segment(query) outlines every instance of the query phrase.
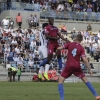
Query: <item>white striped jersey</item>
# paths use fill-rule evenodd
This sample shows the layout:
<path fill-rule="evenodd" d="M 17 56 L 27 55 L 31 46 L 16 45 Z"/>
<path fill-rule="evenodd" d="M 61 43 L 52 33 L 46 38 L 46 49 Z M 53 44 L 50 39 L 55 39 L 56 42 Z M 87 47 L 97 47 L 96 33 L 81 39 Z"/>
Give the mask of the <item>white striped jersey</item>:
<path fill-rule="evenodd" d="M 44 31 L 43 29 L 40 33 L 39 31 L 39 37 L 41 44 L 41 46 L 47 46 L 47 43 L 48 41 L 45 36 Z"/>

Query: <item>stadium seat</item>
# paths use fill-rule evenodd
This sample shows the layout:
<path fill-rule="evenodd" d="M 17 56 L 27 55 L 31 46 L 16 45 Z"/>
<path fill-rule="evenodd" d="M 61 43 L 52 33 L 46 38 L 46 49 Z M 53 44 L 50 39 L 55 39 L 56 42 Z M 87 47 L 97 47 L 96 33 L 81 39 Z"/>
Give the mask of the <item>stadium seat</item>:
<path fill-rule="evenodd" d="M 23 66 L 24 64 L 25 69 L 29 69 L 28 62 L 29 61 L 23 61 Z"/>
<path fill-rule="evenodd" d="M 12 2 L 11 5 L 11 9 L 15 10 L 16 8 L 16 2 Z"/>
<path fill-rule="evenodd" d="M 38 4 L 34 4 L 34 11 L 40 11 L 40 5 Z"/>
<path fill-rule="evenodd" d="M 27 3 L 24 9 L 25 10 L 29 10 L 30 6 L 31 5 Z"/>
<path fill-rule="evenodd" d="M 58 16 L 56 16 L 56 12 L 52 10 L 51 9 L 49 13 L 48 11 L 48 17 L 53 17 L 54 19 Z"/>
<path fill-rule="evenodd" d="M 22 9 L 21 8 L 20 2 L 16 2 L 16 9 L 18 10 Z"/>
<path fill-rule="evenodd" d="M 97 21 L 100 21 L 100 12 L 97 12 Z"/>
<path fill-rule="evenodd" d="M 25 8 L 24 9 L 24 10 L 33 11 L 34 11 L 34 5 L 32 4 L 26 4 Z"/>

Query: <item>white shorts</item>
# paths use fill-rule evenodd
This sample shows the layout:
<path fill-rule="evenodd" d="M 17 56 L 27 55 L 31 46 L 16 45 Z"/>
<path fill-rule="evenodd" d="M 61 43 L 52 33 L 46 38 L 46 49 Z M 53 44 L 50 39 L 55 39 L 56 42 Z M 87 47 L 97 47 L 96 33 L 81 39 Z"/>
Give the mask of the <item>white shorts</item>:
<path fill-rule="evenodd" d="M 40 46 L 38 50 L 40 55 L 44 56 L 43 57 L 43 58 L 47 58 L 47 47 L 45 46 Z"/>

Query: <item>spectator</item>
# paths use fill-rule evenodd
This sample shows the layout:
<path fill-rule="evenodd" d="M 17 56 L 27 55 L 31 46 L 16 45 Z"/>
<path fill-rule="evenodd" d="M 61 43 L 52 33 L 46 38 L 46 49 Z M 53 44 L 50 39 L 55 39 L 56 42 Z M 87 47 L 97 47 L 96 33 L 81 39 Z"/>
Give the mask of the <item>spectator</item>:
<path fill-rule="evenodd" d="M 76 38 L 77 34 L 76 29 L 74 27 L 73 30 L 71 33 L 72 33 L 71 38 L 74 39 Z"/>
<path fill-rule="evenodd" d="M 17 72 L 18 78 L 18 82 L 20 82 L 21 70 L 21 68 L 19 66 Z"/>
<path fill-rule="evenodd" d="M 34 50 L 36 46 L 36 41 L 34 39 L 30 44 L 30 50 Z"/>
<path fill-rule="evenodd" d="M 63 24 L 61 28 L 61 32 L 64 32 L 66 36 L 67 34 L 67 30 L 65 25 Z"/>
<path fill-rule="evenodd" d="M 9 22 L 9 28 L 10 26 L 13 30 L 14 26 L 14 22 L 12 17 Z"/>
<path fill-rule="evenodd" d="M 0 43 L 0 58 L 2 58 L 4 54 L 3 55 L 2 45 Z"/>
<path fill-rule="evenodd" d="M 2 24 L 4 29 L 8 29 L 9 23 L 9 22 L 8 18 L 5 18 L 2 20 Z"/>
<path fill-rule="evenodd" d="M 7 0 L 7 9 L 8 11 L 11 7 L 11 0 Z"/>
<path fill-rule="evenodd" d="M 32 57 L 31 56 L 28 62 L 28 64 L 29 68 L 33 69 L 34 67 L 34 62 Z"/>
<path fill-rule="evenodd" d="M 97 33 L 98 37 L 99 39 L 100 37 L 100 29 Z"/>
<path fill-rule="evenodd" d="M 31 14 L 28 19 L 29 28 L 33 27 L 34 26 L 34 22 L 33 15 Z"/>
<path fill-rule="evenodd" d="M 18 67 L 22 69 L 22 71 L 24 67 L 23 64 L 23 58 L 19 55 L 17 63 Z"/>
<path fill-rule="evenodd" d="M 92 31 L 92 27 L 91 24 L 88 24 L 87 29 L 87 31 Z"/>
<path fill-rule="evenodd" d="M 16 63 L 18 60 L 18 58 L 16 54 L 15 54 L 13 58 L 13 59 Z"/>
<path fill-rule="evenodd" d="M 87 38 L 86 41 L 86 45 L 85 49 L 86 47 L 86 52 L 89 53 L 90 53 L 90 49 L 89 46 L 90 48 L 89 38 Z"/>
<path fill-rule="evenodd" d="M 39 60 L 39 56 L 36 54 L 35 53 L 34 62 L 34 67 L 35 69 L 39 68 L 39 64 L 40 64 Z"/>
<path fill-rule="evenodd" d="M 5 48 L 5 52 L 11 53 L 10 52 L 10 47 L 7 45 Z"/>
<path fill-rule="evenodd" d="M 20 28 L 21 28 L 22 22 L 22 15 L 21 17 L 19 12 L 18 15 L 16 17 L 16 21 L 19 27 Z"/>
<path fill-rule="evenodd" d="M 94 48 L 92 43 L 91 42 L 89 49 L 90 47 L 90 53 L 91 57 L 94 57 L 94 54 L 95 48 Z"/>
<path fill-rule="evenodd" d="M 33 17 L 35 25 L 34 27 L 38 27 L 39 25 L 39 19 L 36 14 L 35 16 L 34 14 L 34 19 Z"/>
<path fill-rule="evenodd" d="M 13 58 L 13 57 L 10 53 L 7 59 L 9 60 L 7 60 L 9 63 L 13 61 L 14 61 Z"/>
<path fill-rule="evenodd" d="M 18 54 L 20 54 L 20 50 L 18 44 L 15 49 L 15 52 Z"/>
<path fill-rule="evenodd" d="M 9 67 L 11 68 L 8 68 L 8 75 L 10 79 L 9 78 L 10 83 L 12 80 L 12 76 L 13 78 L 13 83 L 15 81 L 15 77 L 17 72 L 17 69 L 13 67 Z"/>
<path fill-rule="evenodd" d="M 17 45 L 17 42 L 15 38 L 13 38 L 11 44 L 16 45 Z"/>

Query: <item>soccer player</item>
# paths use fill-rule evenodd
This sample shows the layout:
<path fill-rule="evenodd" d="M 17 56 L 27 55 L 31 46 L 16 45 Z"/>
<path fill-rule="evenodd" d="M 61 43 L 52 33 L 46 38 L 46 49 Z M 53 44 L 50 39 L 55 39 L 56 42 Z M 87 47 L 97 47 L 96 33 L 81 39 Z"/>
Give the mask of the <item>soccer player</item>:
<path fill-rule="evenodd" d="M 91 76 L 93 75 L 89 64 L 87 59 L 85 53 L 84 49 L 81 44 L 80 44 L 83 39 L 82 35 L 80 34 L 78 34 L 76 38 L 75 42 L 71 42 L 66 44 L 63 46 L 58 47 L 57 51 L 56 52 L 59 50 L 64 49 L 68 49 L 68 53 L 66 65 L 59 78 L 58 83 L 58 89 L 60 97 L 60 100 L 65 100 L 64 97 L 63 83 L 65 79 L 69 77 L 73 74 L 81 79 L 82 79 L 82 81 L 86 84 L 89 89 L 93 94 L 95 96 L 96 100 L 100 100 L 100 97 L 95 90 L 92 85 L 88 80 L 81 68 L 80 65 L 80 59 L 81 57 L 84 63 L 87 67 Z"/>
<path fill-rule="evenodd" d="M 47 45 L 48 51 L 48 55 L 47 59 L 46 59 L 39 65 L 42 66 L 46 64 L 50 64 L 49 63 L 51 60 L 53 56 L 53 54 L 59 46 L 58 41 L 60 38 L 66 41 L 68 40 L 66 39 L 62 36 L 58 30 L 58 28 L 53 25 L 54 23 L 54 19 L 51 17 L 48 19 L 49 25 L 45 27 L 45 34 L 47 39 L 48 37 L 48 47 Z M 61 57 L 61 53 L 60 50 L 57 54 L 58 62 L 60 70 L 61 68 L 62 70 L 62 62 Z M 46 73 L 45 75 L 46 79 L 48 79 L 48 75 Z"/>
<path fill-rule="evenodd" d="M 41 47 L 40 45 L 38 50 L 40 55 L 42 55 L 42 56 L 45 60 L 47 57 L 47 44 L 48 40 L 47 40 L 44 32 L 44 28 L 49 24 L 47 23 L 43 23 L 42 26 L 42 30 L 39 35 L 40 43 L 41 41 Z M 41 79 L 44 77 L 42 75 L 44 71 L 44 75 L 45 77 L 48 73 L 50 65 L 48 64 L 45 65 L 45 71 L 43 66 L 40 67 L 38 77 L 39 75 L 40 80 Z M 45 78 L 48 79 L 48 78 L 49 77 Z"/>

